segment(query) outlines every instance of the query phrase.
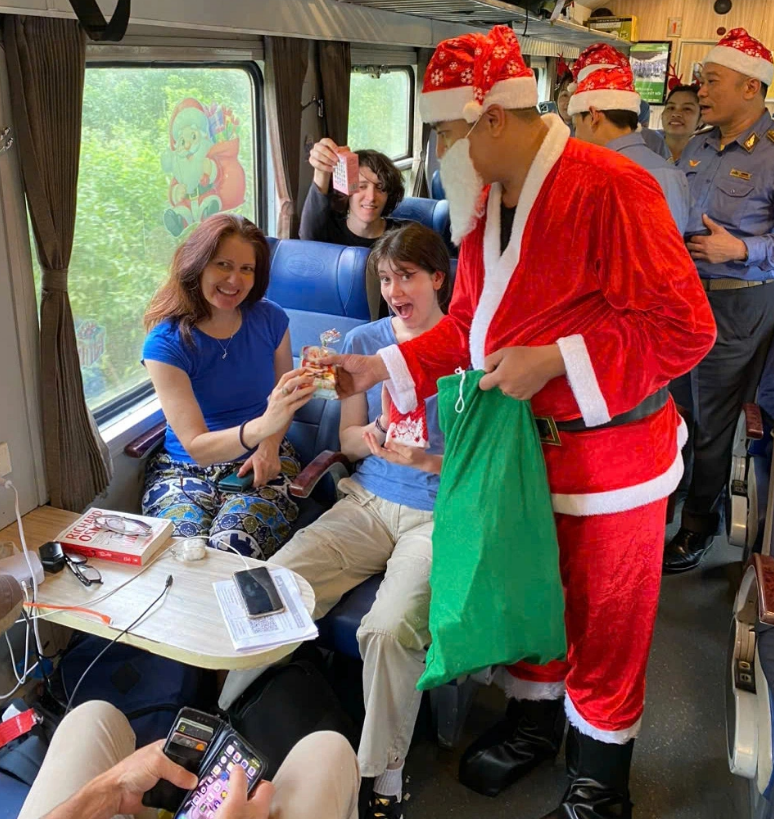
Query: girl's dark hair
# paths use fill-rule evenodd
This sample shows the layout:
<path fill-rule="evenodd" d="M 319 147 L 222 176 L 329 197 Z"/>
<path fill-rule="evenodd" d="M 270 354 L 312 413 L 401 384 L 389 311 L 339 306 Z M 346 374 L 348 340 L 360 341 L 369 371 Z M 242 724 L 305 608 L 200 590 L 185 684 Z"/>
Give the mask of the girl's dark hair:
<path fill-rule="evenodd" d="M 674 94 L 682 92 L 686 92 L 692 94 L 695 98 L 698 104 L 698 88 L 694 85 L 679 85 L 671 89 L 665 100 L 665 105 L 668 103 Z"/>
<path fill-rule="evenodd" d="M 269 282 L 269 249 L 264 234 L 255 224 L 243 217 L 232 213 L 219 213 L 208 218 L 198 226 L 176 250 L 171 263 L 168 278 L 153 296 L 144 316 L 144 325 L 147 332 L 166 318 L 178 322 L 183 339 L 188 345 L 193 345 L 192 329 L 198 322 L 211 317 L 211 307 L 202 293 L 200 282 L 203 271 L 215 255 L 222 240 L 231 236 L 238 236 L 252 244 L 255 251 L 255 271 L 254 284 L 242 304 L 251 305 L 264 298 Z"/>
<path fill-rule="evenodd" d="M 367 269 L 368 275 L 378 276 L 379 266 L 383 261 L 387 261 L 394 267 L 400 270 L 402 264 L 411 263 L 431 273 L 440 271 L 445 277 L 436 295 L 442 312 L 447 312 L 452 293 L 452 283 L 450 275 L 450 257 L 444 241 L 440 235 L 431 229 L 413 221 L 398 229 L 387 232 L 374 244 L 368 259 Z"/>

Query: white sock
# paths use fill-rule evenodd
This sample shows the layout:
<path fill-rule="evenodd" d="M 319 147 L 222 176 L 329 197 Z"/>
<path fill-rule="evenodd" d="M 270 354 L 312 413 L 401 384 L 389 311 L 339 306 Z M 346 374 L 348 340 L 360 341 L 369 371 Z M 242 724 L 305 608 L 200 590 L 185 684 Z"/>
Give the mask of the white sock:
<path fill-rule="evenodd" d="M 379 795 L 384 796 L 395 796 L 400 801 L 402 795 L 403 773 L 404 766 L 403 764 L 398 768 L 392 769 L 388 769 L 382 774 L 376 777 L 374 781 L 374 792 Z"/>

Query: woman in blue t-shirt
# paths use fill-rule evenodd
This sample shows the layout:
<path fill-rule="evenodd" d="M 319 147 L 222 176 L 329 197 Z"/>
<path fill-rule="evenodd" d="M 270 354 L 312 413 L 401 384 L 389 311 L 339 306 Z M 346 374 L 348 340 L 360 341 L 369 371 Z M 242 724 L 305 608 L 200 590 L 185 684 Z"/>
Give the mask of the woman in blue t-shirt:
<path fill-rule="evenodd" d="M 428 643 L 429 575 L 432 557 L 433 510 L 442 462 L 443 438 L 438 423 L 435 395 L 426 402 L 427 449 L 420 449 L 387 441 L 389 406 L 381 384 L 362 394 L 341 401 L 340 439 L 342 452 L 357 466 L 351 478 L 340 481 L 338 488 L 346 496 L 315 522 L 300 531 L 271 561 L 300 573 L 314 588 L 316 601 L 315 618 L 321 618 L 348 591 L 374 574 L 385 572 L 374 604 L 361 622 L 357 636 L 364 663 L 363 679 L 366 709 L 358 755 L 368 802 L 365 819 L 402 817 L 402 771 L 422 696 L 415 686 L 425 666 L 425 650 Z M 394 315 L 354 329 L 345 337 L 344 352 L 368 355 L 417 336 L 435 326 L 445 314 L 451 291 L 449 256 L 441 235 L 419 224 L 410 224 L 384 235 L 374 246 L 367 266 Z"/>
<path fill-rule="evenodd" d="M 239 215 L 221 213 L 203 221 L 175 253 L 168 278 L 154 296 L 145 315 L 147 334 L 142 355 L 167 421 L 164 450 L 149 461 L 142 505 L 143 514 L 174 520 L 176 536 L 206 536 L 213 547 L 232 548 L 255 558 L 268 558 L 287 540 L 298 511 L 287 490 L 300 468 L 296 455 L 284 436 L 295 411 L 309 401 L 315 389 L 308 376 L 293 367 L 287 317 L 279 306 L 264 298 L 269 283 L 269 249 L 262 231 Z"/>

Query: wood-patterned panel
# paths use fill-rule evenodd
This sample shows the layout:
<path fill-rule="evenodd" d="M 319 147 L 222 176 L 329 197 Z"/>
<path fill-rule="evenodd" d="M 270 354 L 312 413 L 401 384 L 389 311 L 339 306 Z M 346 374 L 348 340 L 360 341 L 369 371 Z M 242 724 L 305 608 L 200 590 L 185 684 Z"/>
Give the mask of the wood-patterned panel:
<path fill-rule="evenodd" d="M 613 0 L 608 7 L 617 15 L 624 16 L 636 16 L 638 21 L 638 39 L 643 40 L 665 40 L 667 35 L 668 18 L 683 16 L 684 6 L 697 2 L 697 0 Z M 703 0 L 703 2 L 711 2 L 711 0 Z"/>
<path fill-rule="evenodd" d="M 687 40 L 708 39 L 718 39 L 717 28 L 724 27 L 727 31 L 740 26 L 746 28 L 752 36 L 763 39 L 765 34 L 764 27 L 764 19 L 770 15 L 774 4 L 769 0 L 733 0 L 732 9 L 728 14 L 718 15 L 714 12 L 712 0 L 688 0 L 684 3 L 682 37 Z M 648 2 L 641 5 L 650 5 Z"/>

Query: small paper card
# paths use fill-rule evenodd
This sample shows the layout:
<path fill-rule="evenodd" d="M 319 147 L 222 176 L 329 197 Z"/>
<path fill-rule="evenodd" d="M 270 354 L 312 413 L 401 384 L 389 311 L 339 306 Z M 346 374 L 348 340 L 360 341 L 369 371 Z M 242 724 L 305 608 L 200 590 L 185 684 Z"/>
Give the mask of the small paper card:
<path fill-rule="evenodd" d="M 334 190 L 348 196 L 356 192 L 359 186 L 359 158 L 357 154 L 353 152 L 338 153 L 339 158 L 332 177 Z"/>

